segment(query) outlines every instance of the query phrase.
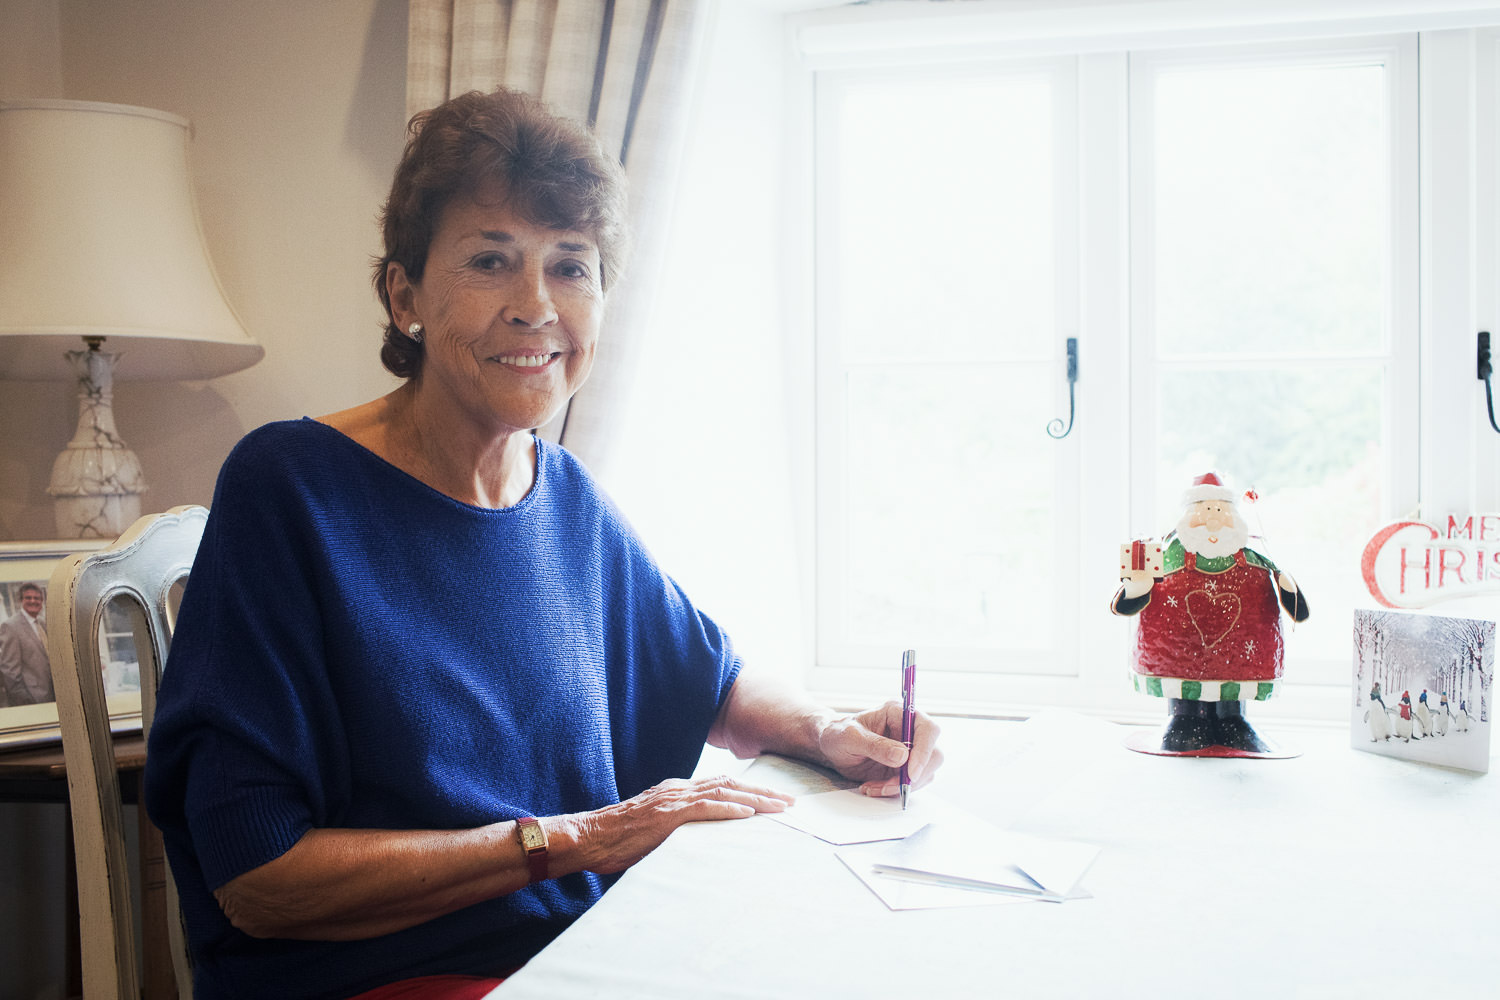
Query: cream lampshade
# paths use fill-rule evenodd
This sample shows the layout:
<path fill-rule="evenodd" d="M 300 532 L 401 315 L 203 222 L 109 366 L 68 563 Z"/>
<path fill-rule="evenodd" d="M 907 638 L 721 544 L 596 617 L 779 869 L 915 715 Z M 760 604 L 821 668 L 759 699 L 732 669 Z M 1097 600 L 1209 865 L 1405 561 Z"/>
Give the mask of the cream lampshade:
<path fill-rule="evenodd" d="M 207 379 L 237 371 L 260 360 L 264 349 L 250 338 L 224 298 L 203 241 L 188 168 L 189 123 L 181 117 L 146 108 L 64 100 L 0 100 L 0 378 L 19 380 L 79 380 L 78 430 L 54 464 L 48 492 L 54 497 L 59 537 L 108 537 L 119 534 L 140 515 L 140 495 L 147 490 L 137 458 L 118 437 L 112 411 L 112 379 Z"/>

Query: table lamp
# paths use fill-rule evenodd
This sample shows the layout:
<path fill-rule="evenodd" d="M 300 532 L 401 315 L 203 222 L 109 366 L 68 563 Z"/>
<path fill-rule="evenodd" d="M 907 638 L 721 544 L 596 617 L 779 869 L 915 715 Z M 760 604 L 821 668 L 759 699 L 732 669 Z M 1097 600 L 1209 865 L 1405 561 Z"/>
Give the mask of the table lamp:
<path fill-rule="evenodd" d="M 140 107 L 64 100 L 0 100 L 0 378 L 22 380 L 78 379 L 79 418 L 76 433 L 54 463 L 48 491 L 54 499 L 58 537 L 114 537 L 136 520 L 146 487 L 139 462 L 117 433 L 112 408 L 112 379 L 208 379 L 249 367 L 263 356 L 225 300 L 205 248 L 188 170 L 189 121 L 176 115 Z"/>

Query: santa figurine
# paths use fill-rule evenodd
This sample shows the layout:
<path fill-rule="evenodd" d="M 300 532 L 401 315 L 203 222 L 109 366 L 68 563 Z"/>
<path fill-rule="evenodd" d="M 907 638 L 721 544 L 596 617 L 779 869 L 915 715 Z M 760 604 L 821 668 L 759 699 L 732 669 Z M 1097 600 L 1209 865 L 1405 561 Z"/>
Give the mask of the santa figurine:
<path fill-rule="evenodd" d="M 1169 719 L 1162 732 L 1133 737 L 1129 745 L 1144 752 L 1173 756 L 1288 757 L 1258 735 L 1244 717 L 1243 703 L 1270 698 L 1283 672 L 1282 610 L 1298 623 L 1309 617 L 1308 604 L 1292 578 L 1246 544 L 1250 534 L 1233 495 L 1214 472 L 1197 477 L 1183 498 L 1184 512 L 1176 527 L 1161 545 L 1138 542 L 1122 547 L 1121 586 L 1111 603 L 1114 614 L 1137 617 L 1132 676 L 1138 692 L 1167 699 Z"/>

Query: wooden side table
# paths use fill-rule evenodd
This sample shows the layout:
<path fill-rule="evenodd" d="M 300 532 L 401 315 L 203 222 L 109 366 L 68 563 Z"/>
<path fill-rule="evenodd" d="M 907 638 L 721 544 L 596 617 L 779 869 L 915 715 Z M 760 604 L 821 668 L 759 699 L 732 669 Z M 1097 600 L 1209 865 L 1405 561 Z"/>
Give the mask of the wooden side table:
<path fill-rule="evenodd" d="M 67 928 L 65 990 L 68 997 L 80 996 L 82 992 L 77 886 L 66 770 L 61 744 L 41 748 L 0 752 L 0 802 L 15 803 L 53 802 L 61 804 L 66 812 L 65 924 Z M 143 807 L 138 809 L 139 861 L 138 880 L 142 905 L 143 1000 L 169 1000 L 176 996 L 167 935 L 167 906 L 164 856 L 160 834 L 150 822 Z M 145 739 L 139 734 L 117 736 L 114 746 L 123 802 L 137 803 L 146 754 Z"/>

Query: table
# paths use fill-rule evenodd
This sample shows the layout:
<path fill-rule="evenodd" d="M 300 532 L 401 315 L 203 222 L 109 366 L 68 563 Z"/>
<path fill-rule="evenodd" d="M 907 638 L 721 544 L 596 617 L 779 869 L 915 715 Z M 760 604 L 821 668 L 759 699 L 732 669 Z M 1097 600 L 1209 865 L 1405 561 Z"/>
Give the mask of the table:
<path fill-rule="evenodd" d="M 1092 899 L 898 912 L 889 910 L 834 857 L 836 848 L 765 818 L 684 827 L 633 869 L 587 914 L 492 995 L 498 1000 L 770 998 L 917 997 L 1255 997 L 1496 996 L 1492 935 L 1500 924 L 1500 869 L 1494 839 L 1500 812 L 1500 776 L 1455 771 L 1353 751 L 1344 730 L 1262 731 L 1304 752 L 1291 760 L 1220 760 L 1151 757 L 1122 748 L 1125 727 L 1058 713 L 1019 723 L 944 721 L 950 763 L 930 789 L 1004 827 L 1103 845 L 1083 883 Z"/>
<path fill-rule="evenodd" d="M 143 1000 L 176 997 L 166 932 L 167 907 L 164 854 L 160 835 L 143 810 L 138 808 L 139 859 L 138 880 L 142 908 Z M 0 753 L 0 802 L 57 802 L 68 808 L 67 774 L 62 748 L 59 744 L 40 748 Z M 64 916 L 67 925 L 65 990 L 67 997 L 81 996 L 82 987 L 76 874 L 69 816 L 64 828 L 67 832 Z M 137 733 L 116 736 L 113 747 L 124 802 L 137 802 L 146 755 L 145 739 Z"/>

